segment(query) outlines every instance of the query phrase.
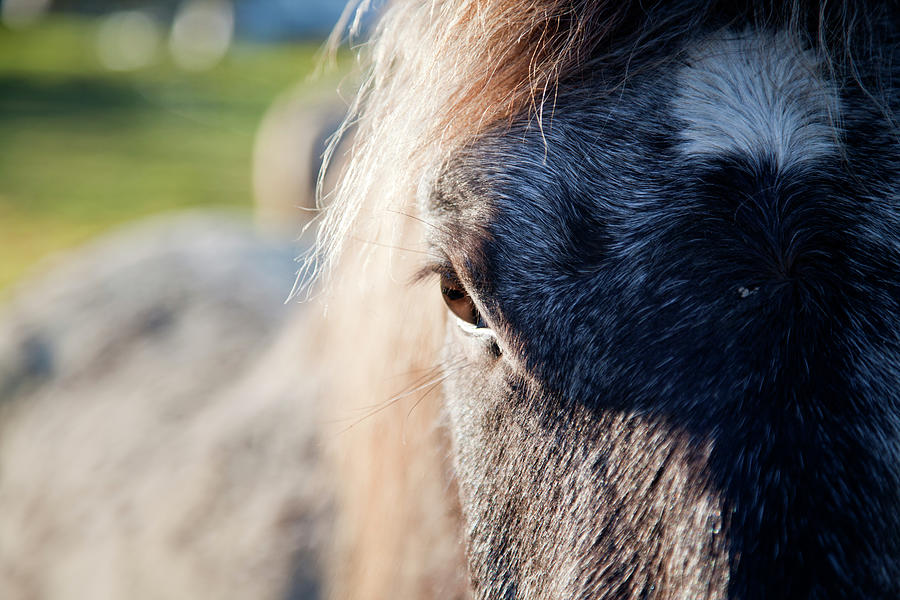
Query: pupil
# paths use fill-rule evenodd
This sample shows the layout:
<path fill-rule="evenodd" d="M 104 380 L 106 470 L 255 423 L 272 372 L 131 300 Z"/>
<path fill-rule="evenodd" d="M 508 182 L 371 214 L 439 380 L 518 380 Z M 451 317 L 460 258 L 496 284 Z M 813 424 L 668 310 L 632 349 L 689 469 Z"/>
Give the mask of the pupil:
<path fill-rule="evenodd" d="M 460 300 L 466 297 L 466 295 L 464 291 L 457 289 L 442 287 L 442 293 L 447 299 L 451 301 L 455 301 Z"/>

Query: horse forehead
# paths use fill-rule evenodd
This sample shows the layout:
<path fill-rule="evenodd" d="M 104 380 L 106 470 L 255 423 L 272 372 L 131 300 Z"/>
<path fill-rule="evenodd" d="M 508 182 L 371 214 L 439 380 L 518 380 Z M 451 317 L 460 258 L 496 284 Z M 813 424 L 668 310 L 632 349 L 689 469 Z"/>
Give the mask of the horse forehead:
<path fill-rule="evenodd" d="M 635 85 L 616 97 L 596 97 L 579 90 L 562 92 L 551 125 L 545 129 L 524 126 L 508 131 L 501 128 L 474 144 L 432 189 L 427 210 L 439 207 L 447 218 L 483 224 L 502 214 L 514 220 L 533 216 L 533 210 L 552 213 L 573 204 L 584 204 L 587 211 L 605 213 L 624 206 L 631 209 L 663 192 L 660 182 L 677 174 L 706 172 L 722 158 L 757 172 L 772 170 L 797 180 L 841 156 L 839 129 L 841 103 L 837 88 L 824 74 L 820 58 L 787 32 L 747 30 L 724 32 L 695 41 L 683 51 L 684 60 L 668 64 L 666 70 L 633 81 Z"/>
<path fill-rule="evenodd" d="M 786 33 L 745 32 L 720 35 L 695 44 L 687 53 L 687 60 L 676 76 L 676 93 L 672 106 L 673 115 L 684 124 L 681 134 L 681 150 L 688 155 L 711 157 L 725 154 L 743 156 L 754 161 L 774 160 L 776 167 L 784 168 L 810 162 L 835 154 L 837 147 L 834 124 L 839 116 L 838 92 L 823 74 L 817 57 Z"/>

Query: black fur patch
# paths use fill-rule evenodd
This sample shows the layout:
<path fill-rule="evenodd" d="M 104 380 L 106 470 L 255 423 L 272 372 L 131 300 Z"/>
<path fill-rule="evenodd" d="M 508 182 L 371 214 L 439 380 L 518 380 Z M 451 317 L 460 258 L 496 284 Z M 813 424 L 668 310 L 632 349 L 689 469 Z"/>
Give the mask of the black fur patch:
<path fill-rule="evenodd" d="M 618 96 L 604 96 L 583 83 L 561 92 L 550 125 L 524 123 L 489 134 L 456 157 L 436 185 L 431 215 L 441 225 L 433 243 L 448 255 L 506 350 L 501 356 L 477 349 L 465 334 L 448 333 L 447 360 L 459 365 L 449 377 L 446 394 L 467 528 L 471 575 L 480 598 L 900 598 L 900 205 L 896 130 L 851 79 L 842 89 L 842 146 L 836 156 L 779 170 L 771 160 L 735 155 L 696 158 L 681 153 L 670 103 L 676 85 L 670 68 L 632 78 Z"/>

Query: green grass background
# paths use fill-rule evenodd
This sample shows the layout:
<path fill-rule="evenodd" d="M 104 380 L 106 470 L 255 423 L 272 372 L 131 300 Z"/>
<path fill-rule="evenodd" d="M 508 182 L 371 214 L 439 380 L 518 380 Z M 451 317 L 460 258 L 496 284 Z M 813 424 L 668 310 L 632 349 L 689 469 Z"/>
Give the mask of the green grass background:
<path fill-rule="evenodd" d="M 307 80 L 310 90 L 336 88 L 336 72 L 311 80 L 310 75 L 320 61 L 318 44 L 255 45 L 239 42 L 221 64 L 203 73 L 183 72 L 173 65 L 162 46 L 158 63 L 130 73 L 110 72 L 103 67 L 96 52 L 96 21 L 54 18 L 30 29 L 13 31 L 0 27 L 0 296 L 34 264 L 50 254 L 69 248 L 119 223 L 162 211 L 199 206 L 216 206 L 249 209 L 252 201 L 250 174 L 253 134 L 265 110 L 278 93 Z"/>

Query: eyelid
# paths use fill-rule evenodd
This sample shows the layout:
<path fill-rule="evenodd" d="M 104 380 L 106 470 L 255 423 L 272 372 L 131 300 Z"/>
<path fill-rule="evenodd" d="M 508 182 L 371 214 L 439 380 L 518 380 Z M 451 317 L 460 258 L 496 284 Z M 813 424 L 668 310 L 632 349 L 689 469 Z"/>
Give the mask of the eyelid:
<path fill-rule="evenodd" d="M 415 273 L 412 278 L 412 283 L 418 283 L 432 278 L 436 276 L 440 277 L 442 276 L 451 278 L 462 284 L 455 270 L 449 260 L 441 260 L 429 262 Z"/>
<path fill-rule="evenodd" d="M 497 333 L 490 327 L 478 327 L 475 325 L 467 322 L 454 315 L 457 324 L 465 334 L 483 338 L 489 338 L 493 340 L 497 340 Z"/>

